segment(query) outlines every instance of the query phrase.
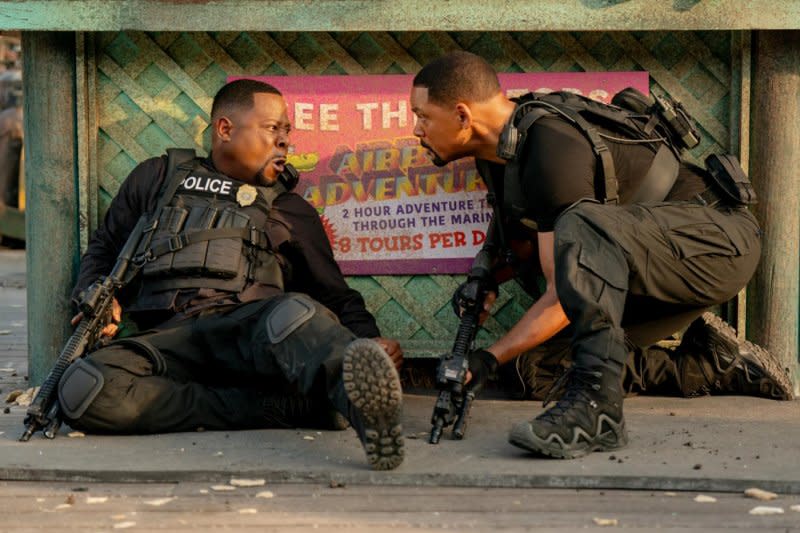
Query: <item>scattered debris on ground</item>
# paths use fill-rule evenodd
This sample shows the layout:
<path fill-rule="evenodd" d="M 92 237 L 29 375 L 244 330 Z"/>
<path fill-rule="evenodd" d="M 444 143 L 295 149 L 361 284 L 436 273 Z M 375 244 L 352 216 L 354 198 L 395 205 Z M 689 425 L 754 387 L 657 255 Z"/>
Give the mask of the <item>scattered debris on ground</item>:
<path fill-rule="evenodd" d="M 759 500 L 766 501 L 772 500 L 778 498 L 778 494 L 771 492 L 758 488 L 752 487 L 754 488 L 749 488 L 744 491 L 745 496 L 755 499 Z"/>

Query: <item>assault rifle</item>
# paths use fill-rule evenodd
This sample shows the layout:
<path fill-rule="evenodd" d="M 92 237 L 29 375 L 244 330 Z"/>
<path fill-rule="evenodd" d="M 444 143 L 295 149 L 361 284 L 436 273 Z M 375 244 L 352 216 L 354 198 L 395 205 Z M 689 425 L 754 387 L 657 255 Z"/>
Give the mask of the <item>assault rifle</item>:
<path fill-rule="evenodd" d="M 100 333 L 107 324 L 115 296 L 118 290 L 130 281 L 141 265 L 133 258 L 150 217 L 143 215 L 139 220 L 121 251 L 113 268 L 108 276 L 102 277 L 81 293 L 78 299 L 78 307 L 83 316 L 80 322 L 62 350 L 53 367 L 28 408 L 26 417 L 24 421 L 26 428 L 19 441 L 27 442 L 35 432 L 42 430 L 44 436 L 51 439 L 55 437 L 61 424 L 60 406 L 57 397 L 57 387 L 64 373 L 73 362 L 82 357 L 101 340 Z M 147 231 L 148 235 L 152 235 L 152 231 Z"/>
<path fill-rule="evenodd" d="M 479 325 L 479 318 L 482 311 L 486 294 L 486 281 L 491 275 L 491 255 L 484 249 L 476 256 L 466 284 L 459 291 L 458 305 L 463 309 L 458 330 L 452 351 L 442 355 L 436 375 L 436 385 L 439 392 L 434 408 L 431 421 L 432 427 L 429 440 L 430 444 L 438 444 L 444 428 L 453 423 L 452 437 L 457 440 L 463 439 L 466 428 L 466 420 L 475 396 L 474 392 L 465 388 L 467 373 L 469 367 L 468 354 L 472 348 Z"/>

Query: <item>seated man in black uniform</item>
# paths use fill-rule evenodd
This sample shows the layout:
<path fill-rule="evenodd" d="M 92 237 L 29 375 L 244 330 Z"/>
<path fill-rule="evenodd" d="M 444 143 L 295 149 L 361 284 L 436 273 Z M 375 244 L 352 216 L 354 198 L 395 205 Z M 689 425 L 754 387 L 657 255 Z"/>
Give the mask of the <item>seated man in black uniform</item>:
<path fill-rule="evenodd" d="M 485 60 L 467 52 L 454 52 L 427 64 L 414 79 L 410 101 L 417 120 L 414 132 L 437 165 L 472 156 L 483 178 L 493 185 L 497 206 L 494 222 L 508 234 L 511 223 L 529 229 L 547 286 L 543 294 L 505 336 L 486 349 L 470 354 L 472 381 L 479 385 L 497 366 L 539 346 L 569 326 L 571 367 L 564 381 L 565 389 L 559 401 L 534 419 L 515 425 L 509 436 L 510 443 L 533 452 L 559 458 L 574 458 L 593 451 L 617 449 L 628 443 L 623 412 L 622 375 L 631 346 L 647 346 L 688 325 L 710 307 L 729 300 L 749 281 L 759 261 L 761 235 L 757 222 L 747 209 L 719 201 L 705 170 L 675 161 L 675 181 L 656 202 L 636 200 L 655 157 L 651 144 L 630 142 L 611 131 L 604 139 L 608 154 L 601 154 L 575 122 L 545 108 L 518 143 L 509 144 L 509 120 L 516 131 L 523 113 L 501 90 L 495 71 Z M 708 366 L 714 372 L 762 370 L 757 355 L 752 358 L 720 321 L 704 316 L 686 333 L 693 350 L 722 363 Z M 762 375 L 764 391 L 773 397 L 791 398 L 791 385 L 785 375 Z M 618 192 L 618 204 L 598 195 L 598 175 L 612 165 L 616 170 L 613 192 Z M 518 170 L 511 183 L 504 173 L 513 162 Z"/>
<path fill-rule="evenodd" d="M 302 197 L 290 191 L 294 184 L 286 162 L 290 126 L 282 93 L 270 85 L 252 80 L 238 80 L 223 86 L 214 98 L 211 114 L 212 149 L 208 158 L 189 158 L 175 166 L 164 156 L 141 162 L 125 180 L 83 257 L 75 295 L 109 270 L 142 213 L 155 213 L 156 226 L 149 244 L 141 245 L 137 256 L 148 259 L 136 277 L 122 292 L 105 333 L 113 338 L 123 308 L 140 329 L 138 333 L 114 341 L 70 366 L 59 384 L 59 399 L 70 426 L 89 432 L 138 433 L 303 426 L 346 427 L 340 413 L 358 433 L 373 469 L 393 469 L 402 462 L 404 449 L 401 423 L 402 393 L 397 369 L 403 361 L 399 343 L 382 337 L 360 294 L 348 287 L 337 264 L 316 211 Z M 97 380 L 101 386 L 86 387 Z"/>

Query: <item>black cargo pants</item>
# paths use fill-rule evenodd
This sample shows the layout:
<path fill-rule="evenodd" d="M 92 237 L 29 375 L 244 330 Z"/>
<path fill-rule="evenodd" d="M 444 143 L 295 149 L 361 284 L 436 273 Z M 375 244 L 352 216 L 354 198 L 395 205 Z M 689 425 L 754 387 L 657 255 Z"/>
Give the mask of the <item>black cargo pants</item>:
<path fill-rule="evenodd" d="M 582 368 L 606 369 L 620 375 L 628 354 L 626 339 L 635 346 L 647 346 L 684 327 L 709 307 L 729 300 L 748 282 L 755 270 L 760 257 L 760 231 L 756 220 L 746 209 L 716 208 L 685 202 L 612 206 L 586 200 L 575 204 L 560 216 L 555 225 L 555 259 L 556 285 L 560 302 L 573 327 L 572 348 L 573 364 Z"/>
<path fill-rule="evenodd" d="M 80 419 L 66 421 L 74 428 L 92 432 L 131 433 L 153 433 L 195 430 L 200 427 L 213 430 L 268 427 L 269 423 L 264 410 L 264 395 L 300 394 L 329 400 L 334 407 L 346 415 L 349 405 L 341 383 L 341 367 L 345 347 L 357 337 L 342 325 L 331 311 L 305 295 L 286 294 L 265 300 L 243 304 L 226 311 L 206 316 L 185 319 L 165 328 L 148 331 L 108 346 L 89 355 L 86 361 L 102 373 L 105 384 Z M 301 316 L 303 307 L 314 310 L 300 323 L 287 325 L 281 318 L 298 313 L 298 301 Z"/>

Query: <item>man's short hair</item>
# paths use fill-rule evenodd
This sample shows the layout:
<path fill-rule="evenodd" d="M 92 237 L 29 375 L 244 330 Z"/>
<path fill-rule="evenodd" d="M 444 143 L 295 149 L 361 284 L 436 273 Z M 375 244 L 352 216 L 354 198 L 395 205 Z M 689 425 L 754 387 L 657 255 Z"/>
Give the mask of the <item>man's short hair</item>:
<path fill-rule="evenodd" d="M 234 110 L 241 109 L 248 109 L 252 108 L 254 102 L 253 95 L 257 93 L 267 93 L 282 96 L 282 93 L 275 87 L 265 82 L 249 79 L 239 79 L 226 84 L 216 93 L 212 104 L 211 115 L 212 119 L 221 114 L 228 113 Z"/>
<path fill-rule="evenodd" d="M 429 63 L 420 70 L 413 80 L 413 87 L 428 87 L 428 100 L 438 105 L 453 104 L 460 100 L 479 102 L 484 101 L 492 97 L 500 91 L 500 84 L 495 70 L 486 60 L 474 54 L 463 51 L 455 51 L 447 54 Z"/>

